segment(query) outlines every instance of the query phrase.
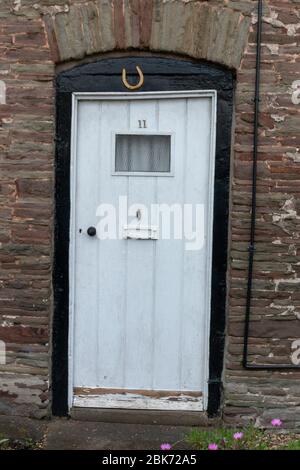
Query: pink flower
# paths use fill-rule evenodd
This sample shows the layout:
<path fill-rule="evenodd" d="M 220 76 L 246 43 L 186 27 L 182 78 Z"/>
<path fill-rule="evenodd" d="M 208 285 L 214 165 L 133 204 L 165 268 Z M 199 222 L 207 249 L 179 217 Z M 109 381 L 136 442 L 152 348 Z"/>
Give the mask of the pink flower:
<path fill-rule="evenodd" d="M 243 438 L 244 435 L 243 432 L 238 432 L 234 433 L 233 437 L 235 440 L 239 440 Z"/>
<path fill-rule="evenodd" d="M 282 421 L 279 419 L 273 419 L 271 422 L 272 426 L 275 427 L 281 427 L 282 425 Z"/>
<path fill-rule="evenodd" d="M 172 449 L 172 448 L 171 444 L 167 443 L 162 443 L 160 447 L 161 450 L 168 450 Z"/>
<path fill-rule="evenodd" d="M 218 450 L 218 445 L 216 443 L 212 443 L 208 445 L 208 450 Z"/>

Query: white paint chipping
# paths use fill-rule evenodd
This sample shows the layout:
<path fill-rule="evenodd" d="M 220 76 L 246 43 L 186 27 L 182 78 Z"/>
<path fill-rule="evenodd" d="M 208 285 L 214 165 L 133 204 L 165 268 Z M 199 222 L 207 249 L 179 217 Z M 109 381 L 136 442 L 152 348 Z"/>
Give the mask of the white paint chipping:
<path fill-rule="evenodd" d="M 271 53 L 271 55 L 278 55 L 279 53 L 279 45 L 277 44 L 266 44 L 266 46 L 269 50 Z"/>
<path fill-rule="evenodd" d="M 263 16 L 263 21 L 271 25 L 276 28 L 284 28 L 286 31 L 287 36 L 296 36 L 298 31 L 300 28 L 300 23 L 296 23 L 286 24 L 279 20 L 278 17 L 278 13 L 272 10 L 269 17 Z M 256 18 L 257 20 L 257 15 Z"/>
<path fill-rule="evenodd" d="M 300 104 L 300 80 L 295 80 L 292 84 L 292 102 L 293 104 L 298 105 Z"/>
<path fill-rule="evenodd" d="M 279 225 L 284 231 L 284 227 L 283 225 L 284 221 L 289 220 L 299 220 L 300 218 L 300 217 L 297 212 L 296 202 L 294 196 L 292 196 L 284 202 L 285 203 L 281 206 L 281 210 L 284 212 L 278 213 L 274 213 L 272 216 L 272 222 L 275 224 Z"/>
<path fill-rule="evenodd" d="M 291 355 L 291 362 L 295 365 L 300 365 L 300 339 L 298 339 L 294 341 L 291 346 L 292 351 L 293 351 Z"/>
<path fill-rule="evenodd" d="M 202 397 L 191 397 L 183 394 L 175 397 L 170 396 L 157 398 L 148 397 L 131 393 L 124 394 L 88 395 L 90 396 L 80 395 L 74 396 L 73 405 L 75 407 L 93 408 L 134 409 L 176 411 L 203 411 L 203 401 Z"/>
<path fill-rule="evenodd" d="M 294 315 L 299 321 L 300 319 L 300 312 L 297 311 L 295 306 L 293 305 L 289 305 L 285 306 L 276 304 L 277 303 L 272 302 L 270 305 L 270 308 L 278 310 L 280 312 L 276 315 L 279 317 L 289 317 L 292 315 Z M 278 284 L 275 283 L 277 291 L 278 291 Z M 272 316 L 272 314 L 271 314 L 268 316 Z"/>
<path fill-rule="evenodd" d="M 288 152 L 285 154 L 287 158 L 291 159 L 292 161 L 296 163 L 300 163 L 300 154 L 298 150 L 294 152 Z"/>
<path fill-rule="evenodd" d="M 0 80 L 0 105 L 2 105 L 6 104 L 6 83 L 2 80 Z"/>
<path fill-rule="evenodd" d="M 0 365 L 5 365 L 6 363 L 6 345 L 4 341 L 0 340 Z"/>
<path fill-rule="evenodd" d="M 22 6 L 22 0 L 14 0 L 13 5 L 14 5 L 12 9 L 14 10 L 12 11 L 19 12 Z"/>
<path fill-rule="evenodd" d="M 278 123 L 286 121 L 285 120 L 285 116 L 278 115 L 274 114 L 271 114 L 271 118 L 276 122 Z"/>

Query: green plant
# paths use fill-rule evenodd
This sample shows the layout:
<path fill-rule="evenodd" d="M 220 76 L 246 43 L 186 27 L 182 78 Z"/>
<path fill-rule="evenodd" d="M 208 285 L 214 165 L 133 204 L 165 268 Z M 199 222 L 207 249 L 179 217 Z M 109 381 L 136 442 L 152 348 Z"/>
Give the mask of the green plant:
<path fill-rule="evenodd" d="M 292 440 L 286 444 L 279 447 L 279 450 L 300 450 L 300 439 L 295 439 L 297 440 Z"/>
<path fill-rule="evenodd" d="M 3 449 L 7 448 L 9 441 L 9 439 L 4 437 L 3 435 L 0 435 L 0 450 Z"/>
<path fill-rule="evenodd" d="M 14 450 L 29 450 L 34 449 L 36 448 L 36 444 L 33 440 L 29 438 L 15 439 L 3 438 L 5 437 L 0 436 L 0 450 L 7 450 L 5 449 Z"/>
<path fill-rule="evenodd" d="M 188 443 L 198 450 L 208 450 L 206 449 L 215 450 L 268 450 L 268 442 L 266 442 L 264 431 L 254 427 L 252 424 L 243 429 L 235 430 L 227 428 L 207 429 L 193 429 L 186 439 Z"/>

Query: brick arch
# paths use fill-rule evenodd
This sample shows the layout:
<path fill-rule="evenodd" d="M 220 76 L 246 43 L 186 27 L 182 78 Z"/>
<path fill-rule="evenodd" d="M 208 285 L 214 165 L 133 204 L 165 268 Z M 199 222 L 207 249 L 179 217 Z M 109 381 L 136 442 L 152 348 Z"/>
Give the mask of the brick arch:
<path fill-rule="evenodd" d="M 238 69 L 246 46 L 251 22 L 249 12 L 243 13 L 214 1 L 209 2 L 186 0 L 168 0 L 164 1 L 152 0 L 91 0 L 84 2 L 75 2 L 70 6 L 57 7 L 57 6 L 44 7 L 42 13 L 54 62 L 58 63 L 73 60 L 78 60 L 91 55 L 106 52 L 126 50 L 130 49 L 157 52 L 171 52 L 189 56 L 196 59 L 206 60 L 221 64 L 231 68 Z"/>

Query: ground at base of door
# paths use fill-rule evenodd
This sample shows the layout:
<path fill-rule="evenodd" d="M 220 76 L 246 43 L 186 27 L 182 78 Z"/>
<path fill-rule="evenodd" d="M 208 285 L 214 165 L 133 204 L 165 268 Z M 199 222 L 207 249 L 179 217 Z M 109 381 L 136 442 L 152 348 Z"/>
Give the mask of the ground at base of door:
<path fill-rule="evenodd" d="M 0 450 L 21 450 L 25 449 L 34 450 L 100 450 L 110 451 L 119 450 L 159 450 L 162 443 L 171 444 L 173 450 L 205 450 L 213 446 L 213 450 L 300 450 L 300 433 L 291 432 L 283 426 L 279 429 L 268 429 L 264 430 L 256 428 L 252 425 L 242 428 L 226 428 L 220 425 L 192 427 L 151 424 L 135 424 L 96 422 L 59 418 L 48 420 L 37 420 L 20 417 L 0 416 Z"/>
<path fill-rule="evenodd" d="M 184 440 L 185 436 L 190 432 L 191 428 L 180 426 L 131 424 L 108 423 L 76 421 L 71 419 L 57 418 L 50 420 L 36 420 L 22 417 L 0 416 L 0 433 L 1 439 L 8 438 L 15 440 L 17 449 L 19 442 L 31 448 L 54 450 L 159 450 L 162 443 L 176 443 L 173 449 L 183 450 L 191 448 Z"/>

